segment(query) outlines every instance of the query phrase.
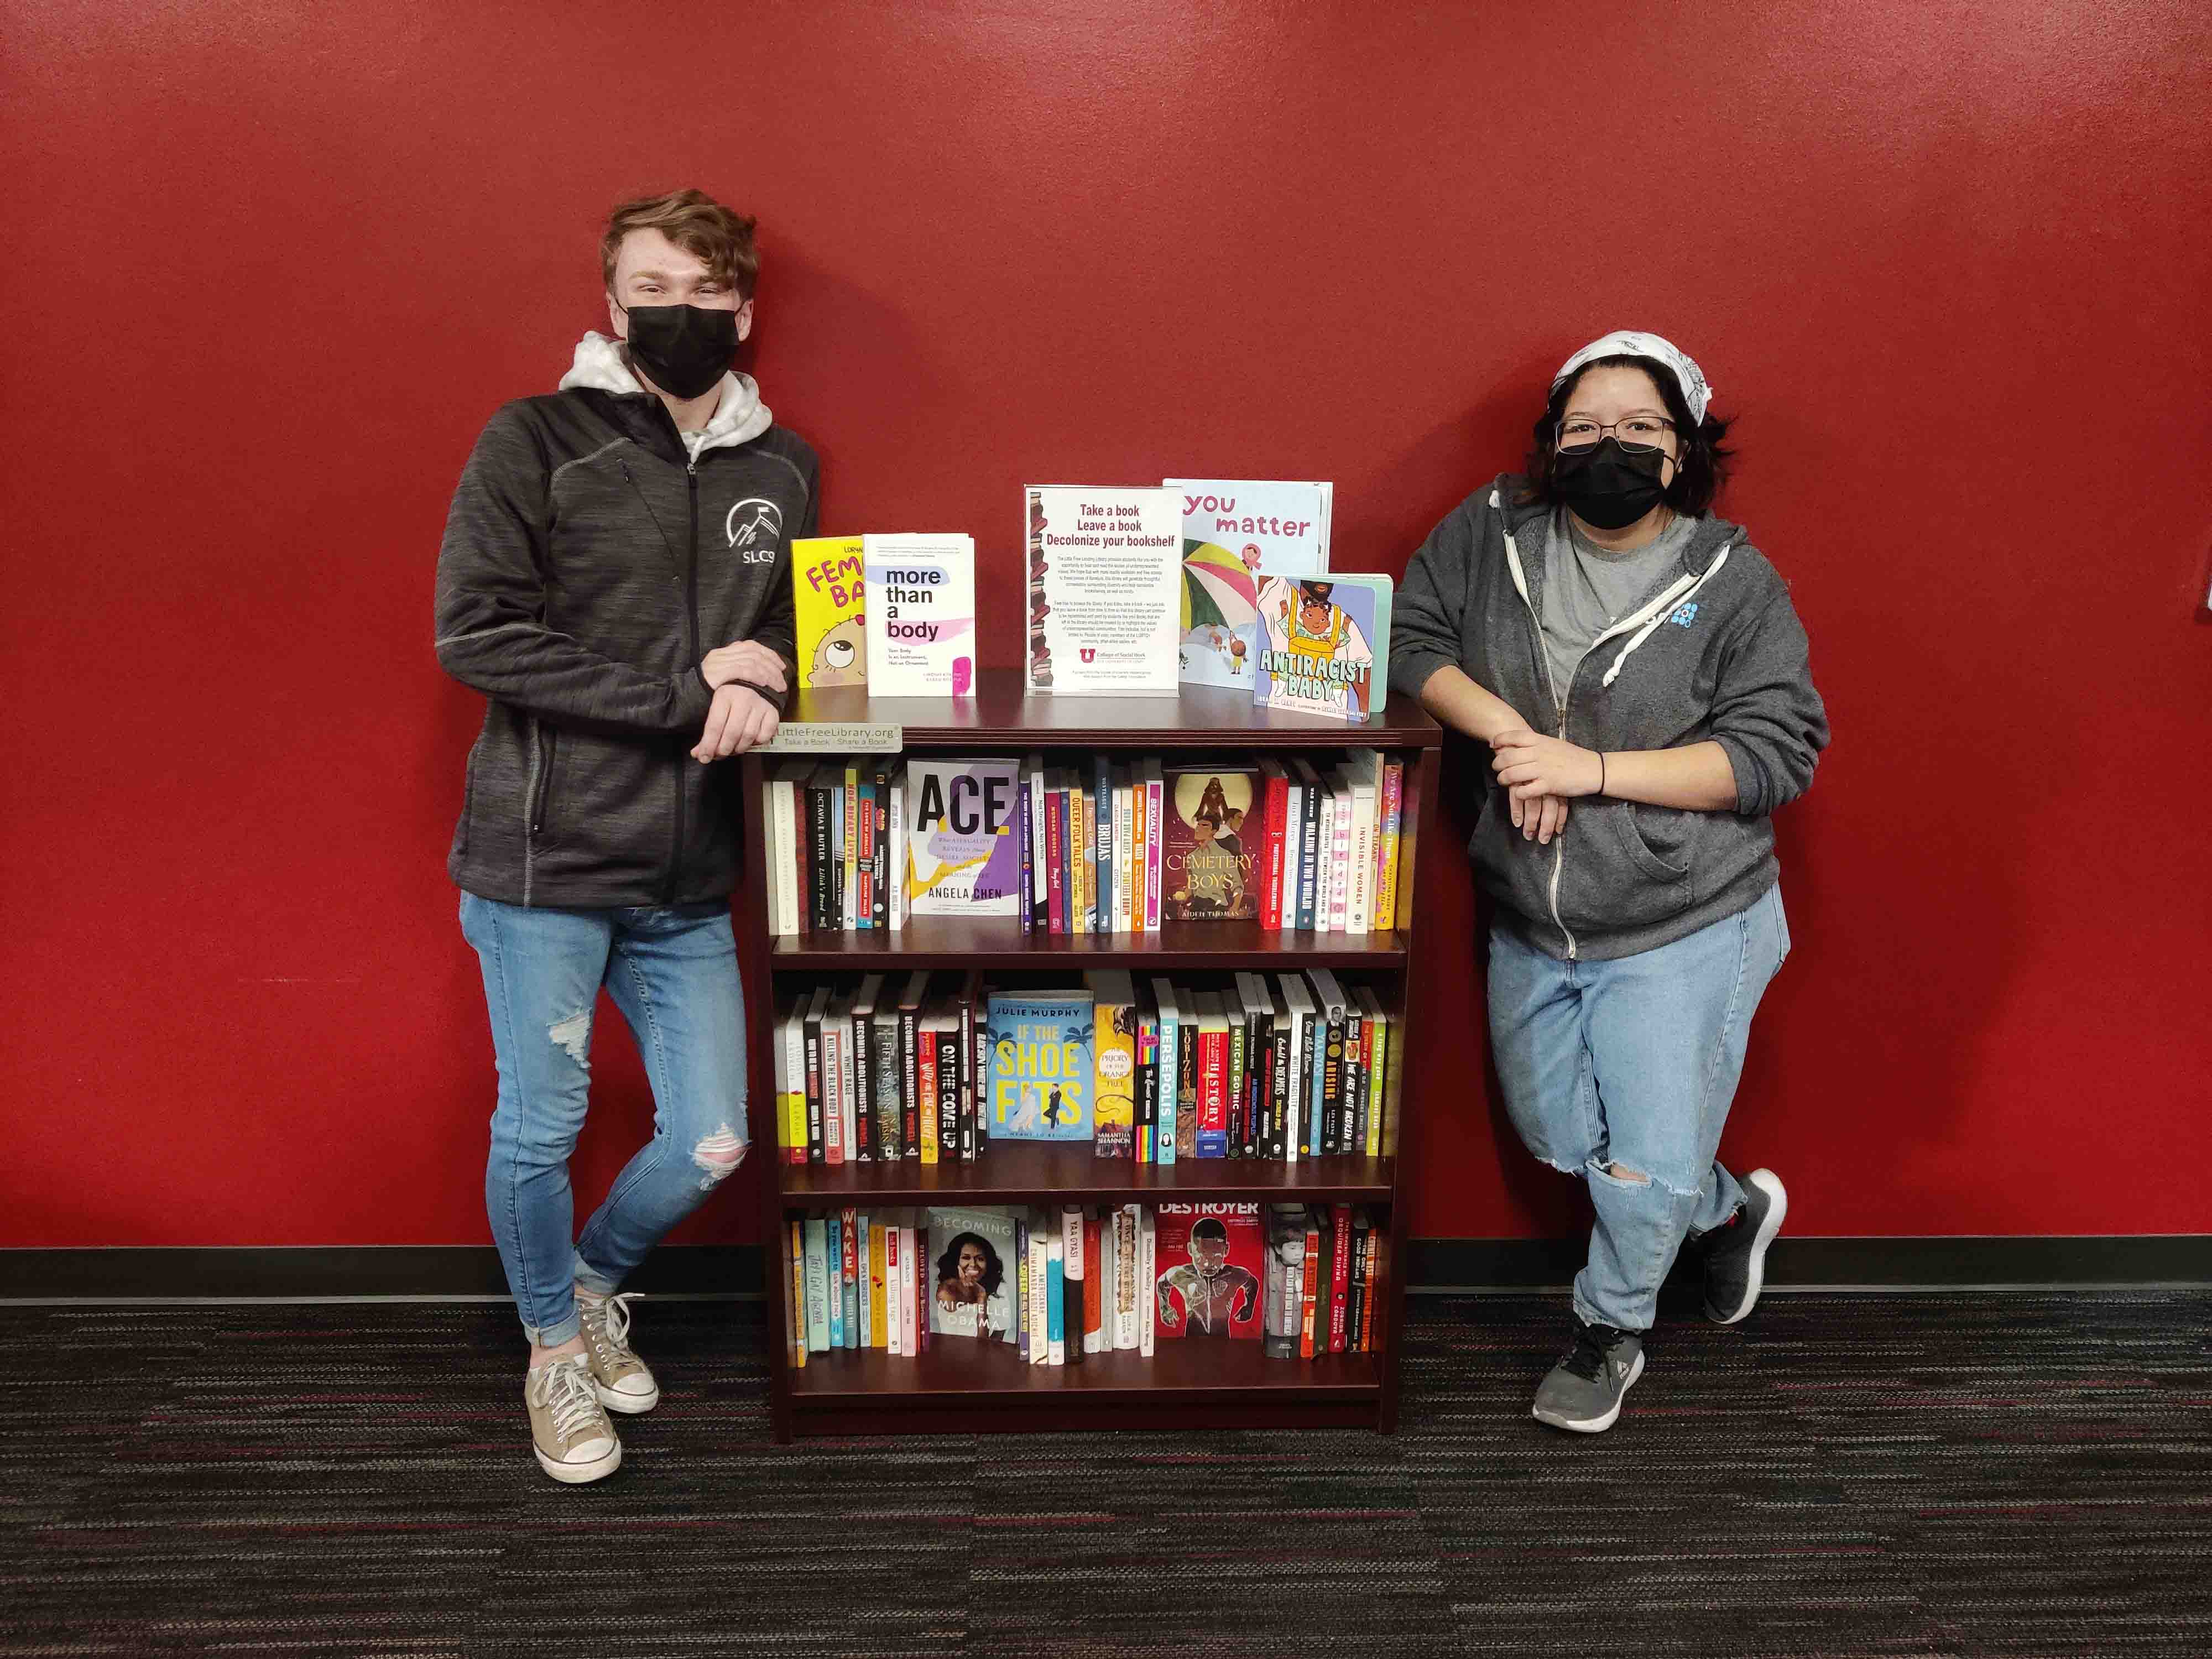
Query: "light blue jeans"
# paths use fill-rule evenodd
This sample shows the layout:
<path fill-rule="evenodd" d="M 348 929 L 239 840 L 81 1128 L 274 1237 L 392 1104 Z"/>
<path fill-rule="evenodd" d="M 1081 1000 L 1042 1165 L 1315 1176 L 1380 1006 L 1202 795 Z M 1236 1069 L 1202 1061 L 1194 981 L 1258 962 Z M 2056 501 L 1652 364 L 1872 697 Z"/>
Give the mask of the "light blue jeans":
<path fill-rule="evenodd" d="M 482 963 L 499 1077 L 485 1185 L 488 1216 L 526 1334 L 539 1346 L 556 1346 L 579 1334 L 574 1285 L 611 1295 L 657 1243 L 738 1167 L 748 1146 L 742 993 L 727 903 L 602 909 L 523 908 L 463 893 L 461 929 Z M 636 1037 L 656 1103 L 653 1138 L 629 1161 L 579 1238 L 574 1237 L 568 1162 L 586 1119 L 593 1012 L 603 984 Z"/>
<path fill-rule="evenodd" d="M 1742 1066 L 1752 1014 L 1790 946 L 1778 884 L 1747 908 L 1668 945 L 1611 962 L 1558 961 L 1493 927 L 1490 939 L 1488 992 L 1492 1048 L 1510 1118 L 1531 1153 L 1557 1169 L 1586 1180 L 1595 1215 L 1587 1263 L 1574 1282 L 1573 1309 L 1583 1321 L 1641 1333 L 1653 1323 L 1658 1290 L 1686 1237 L 1725 1223 L 1742 1193 L 1716 1155 Z"/>

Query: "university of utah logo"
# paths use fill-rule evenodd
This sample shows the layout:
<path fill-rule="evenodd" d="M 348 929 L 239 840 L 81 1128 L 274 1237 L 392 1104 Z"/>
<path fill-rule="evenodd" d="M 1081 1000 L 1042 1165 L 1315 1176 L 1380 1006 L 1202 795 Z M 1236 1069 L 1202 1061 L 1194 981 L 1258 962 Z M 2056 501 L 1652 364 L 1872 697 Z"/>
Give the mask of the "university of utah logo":
<path fill-rule="evenodd" d="M 1079 647 L 1081 661 L 1087 665 L 1093 663 L 1097 654 L 1095 647 Z"/>
<path fill-rule="evenodd" d="M 740 500 L 732 506 L 726 516 L 725 530 L 729 547 L 749 563 L 773 563 L 781 533 L 781 511 L 774 502 L 763 498 L 754 497 Z"/>

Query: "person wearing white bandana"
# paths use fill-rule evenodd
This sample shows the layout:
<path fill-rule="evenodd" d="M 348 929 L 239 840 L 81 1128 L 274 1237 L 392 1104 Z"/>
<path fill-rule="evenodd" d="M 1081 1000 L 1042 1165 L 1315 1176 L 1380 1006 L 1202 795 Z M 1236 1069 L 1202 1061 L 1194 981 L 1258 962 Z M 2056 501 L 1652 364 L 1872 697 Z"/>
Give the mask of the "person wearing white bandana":
<path fill-rule="evenodd" d="M 1729 456 L 1705 375 L 1687 355 L 1658 334 L 1620 330 L 1575 351 L 1554 376 L 1522 473 L 1498 475 L 1441 522 L 1411 560 L 1393 617 L 1393 676 L 1442 722 L 1489 745 L 1490 769 L 1469 851 L 1494 915 L 1487 944 L 1491 1041 L 1509 1116 L 1534 1156 L 1586 1183 L 1595 1215 L 1588 1259 L 1573 1285 L 1571 1346 L 1538 1386 L 1532 1412 L 1540 1422 L 1583 1433 L 1610 1429 L 1639 1376 L 1661 1283 L 1686 1245 L 1701 1260 L 1706 1316 L 1732 1324 L 1752 1311 L 1789 1199 L 1771 1170 L 1735 1176 L 1717 1158 L 1757 1003 L 1790 950 L 1770 815 L 1807 788 L 1830 727 L 1810 674 L 1808 639 L 1783 580 L 1739 526 L 1710 513 Z"/>

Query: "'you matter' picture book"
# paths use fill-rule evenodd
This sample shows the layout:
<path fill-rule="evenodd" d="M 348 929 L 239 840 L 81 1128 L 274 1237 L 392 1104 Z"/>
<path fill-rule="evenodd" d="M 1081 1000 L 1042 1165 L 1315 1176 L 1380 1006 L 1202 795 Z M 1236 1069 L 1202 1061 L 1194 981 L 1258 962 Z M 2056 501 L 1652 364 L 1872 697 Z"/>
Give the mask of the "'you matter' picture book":
<path fill-rule="evenodd" d="M 1257 609 L 1259 585 L 1276 576 L 1312 576 L 1328 571 L 1333 485 L 1324 483 L 1169 479 L 1164 483 L 1179 490 L 1183 507 L 1182 602 L 1178 651 L 1181 681 L 1249 690 L 1254 683 L 1260 639 Z"/>

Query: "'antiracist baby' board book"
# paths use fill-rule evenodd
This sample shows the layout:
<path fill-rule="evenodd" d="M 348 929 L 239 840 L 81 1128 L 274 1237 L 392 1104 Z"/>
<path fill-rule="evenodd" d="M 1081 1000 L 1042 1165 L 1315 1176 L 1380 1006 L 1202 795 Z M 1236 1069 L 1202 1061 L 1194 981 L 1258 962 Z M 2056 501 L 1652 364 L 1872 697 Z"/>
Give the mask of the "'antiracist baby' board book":
<path fill-rule="evenodd" d="M 799 688 L 865 684 L 867 679 L 864 602 L 864 542 L 862 537 L 801 538 L 791 543 L 792 569 Z"/>
<path fill-rule="evenodd" d="M 1259 1339 L 1261 1334 L 1266 1256 L 1259 1204 L 1248 1202 L 1182 1203 L 1164 1201 L 1158 1206 L 1155 1292 L 1157 1338 L 1198 1340 Z"/>
<path fill-rule="evenodd" d="M 1275 576 L 1313 576 L 1328 570 L 1333 486 L 1327 483 L 1167 479 L 1182 496 L 1183 530 L 1179 664 L 1182 682 L 1249 690 L 1253 684 L 1260 642 L 1257 610 L 1259 585 Z"/>
<path fill-rule="evenodd" d="M 864 561 L 867 684 L 873 696 L 963 696 L 974 693 L 976 646 L 974 540 L 967 535 L 896 534 L 864 537 Z"/>
<path fill-rule="evenodd" d="M 1385 704 L 1393 585 L 1388 575 L 1339 574 L 1325 578 L 1273 577 L 1261 586 L 1259 611 L 1261 641 L 1254 690 L 1256 705 L 1313 714 L 1357 722 L 1369 721 Z"/>
<path fill-rule="evenodd" d="M 1164 776 L 1165 804 L 1162 876 L 1162 915 L 1168 920 L 1241 920 L 1258 916 L 1257 858 L 1262 826 L 1257 807 L 1260 773 L 1256 765 L 1179 765 L 1167 769 Z"/>
<path fill-rule="evenodd" d="M 1028 561 L 1028 690 L 1066 694 L 1176 694 L 1179 685 L 1176 647 L 1182 535 L 1182 495 L 1171 489 L 1032 485 L 1024 493 L 1024 541 Z"/>
<path fill-rule="evenodd" d="M 1016 1232 L 1014 1217 L 1004 1210 L 978 1207 L 932 1208 L 926 1211 L 926 1256 L 921 1265 L 927 1279 L 931 1333 L 941 1336 L 966 1336 L 1017 1342 L 1018 1334 L 1013 1301 L 1016 1285 Z"/>
<path fill-rule="evenodd" d="M 988 1000 L 988 1024 L 991 1050 L 988 1136 L 992 1139 L 1087 1141 L 1093 1137 L 1094 1006 L 1089 991 L 1060 994 L 994 994 Z"/>
<path fill-rule="evenodd" d="M 908 823 L 904 834 L 905 889 L 909 915 L 1016 915 L 1022 896 L 1023 864 L 1018 823 L 1020 790 L 1018 759 L 915 759 L 908 763 L 903 799 Z"/>

